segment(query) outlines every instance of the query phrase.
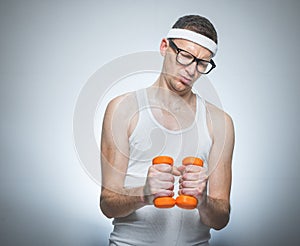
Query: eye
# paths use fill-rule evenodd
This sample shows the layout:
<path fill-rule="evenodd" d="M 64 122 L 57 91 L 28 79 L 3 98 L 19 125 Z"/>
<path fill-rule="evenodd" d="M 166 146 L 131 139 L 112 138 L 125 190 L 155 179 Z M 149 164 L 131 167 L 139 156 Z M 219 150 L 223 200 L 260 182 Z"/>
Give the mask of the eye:
<path fill-rule="evenodd" d="M 190 54 L 189 53 L 184 51 L 180 51 L 180 54 L 183 58 L 191 60 L 195 58 Z"/>
<path fill-rule="evenodd" d="M 198 62 L 198 66 L 205 67 L 208 65 L 208 62 L 200 60 Z"/>

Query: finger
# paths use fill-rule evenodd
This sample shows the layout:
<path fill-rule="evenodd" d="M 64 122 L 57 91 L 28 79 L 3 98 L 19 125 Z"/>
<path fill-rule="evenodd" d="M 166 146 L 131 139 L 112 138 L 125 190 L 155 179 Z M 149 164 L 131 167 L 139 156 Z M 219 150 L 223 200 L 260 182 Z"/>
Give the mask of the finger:
<path fill-rule="evenodd" d="M 187 165 L 184 167 L 186 167 L 185 171 L 188 172 L 200 172 L 204 170 L 205 168 L 199 166 L 193 165 Z"/>
<path fill-rule="evenodd" d="M 208 169 L 206 167 L 202 167 L 194 165 L 190 165 L 186 166 L 186 172 L 192 173 L 195 172 L 200 172 L 204 174 L 208 175 Z"/>
<path fill-rule="evenodd" d="M 182 175 L 182 180 L 198 181 L 204 182 L 207 181 L 208 177 L 205 173 L 198 172 L 196 173 L 186 173 Z"/>
<path fill-rule="evenodd" d="M 205 192 L 205 190 L 201 190 L 194 188 L 182 188 L 184 189 L 180 189 L 179 192 L 182 195 L 188 195 L 196 197 L 202 196 Z"/>
<path fill-rule="evenodd" d="M 150 177 L 148 177 L 147 182 L 151 188 L 152 189 L 161 189 L 159 188 L 165 189 L 169 189 L 174 188 L 174 184 L 175 180 L 174 176 L 170 174 L 168 175 L 161 174 L 159 173 L 154 176 Z"/>
<path fill-rule="evenodd" d="M 182 187 L 183 188 L 192 188 L 201 189 L 199 190 L 205 189 L 206 185 L 206 183 L 204 182 L 202 182 L 198 180 L 194 181 L 184 181 L 180 184 Z"/>
<path fill-rule="evenodd" d="M 174 176 L 170 173 L 167 173 L 161 172 L 157 174 L 156 177 L 159 181 L 166 182 L 171 182 L 172 184 L 176 181 L 175 180 Z"/>
<path fill-rule="evenodd" d="M 169 190 L 161 190 L 157 192 L 154 196 L 154 198 L 160 197 L 164 197 L 169 196 L 167 197 L 172 197 L 174 196 L 174 192 Z"/>
<path fill-rule="evenodd" d="M 159 189 L 169 190 L 173 190 L 174 188 L 174 183 L 172 182 L 157 180 L 155 184 L 152 186 L 158 190 Z"/>
<path fill-rule="evenodd" d="M 173 166 L 172 171 L 171 173 L 176 176 L 180 176 L 181 174 L 181 173 L 176 166 Z"/>
<path fill-rule="evenodd" d="M 172 170 L 172 166 L 167 164 L 156 164 L 152 166 L 154 167 L 154 168 L 159 171 L 162 172 L 170 173 Z"/>
<path fill-rule="evenodd" d="M 177 169 L 181 174 L 181 176 L 184 172 L 185 173 L 186 166 L 181 165 L 181 167 L 180 165 Z"/>

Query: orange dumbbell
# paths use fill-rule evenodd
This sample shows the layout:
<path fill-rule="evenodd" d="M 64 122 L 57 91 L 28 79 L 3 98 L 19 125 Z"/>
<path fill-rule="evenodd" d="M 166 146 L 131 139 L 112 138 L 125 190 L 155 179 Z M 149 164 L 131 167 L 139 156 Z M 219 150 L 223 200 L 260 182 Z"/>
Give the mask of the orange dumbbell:
<path fill-rule="evenodd" d="M 160 208 L 171 208 L 175 206 L 175 199 L 172 197 L 156 197 L 153 202 L 155 206 L 155 207 Z M 153 159 L 152 162 L 153 165 L 158 164 L 166 164 L 173 165 L 173 161 L 172 157 L 166 156 L 158 156 Z"/>
<path fill-rule="evenodd" d="M 188 209 L 193 209 L 197 207 L 197 204 L 198 202 L 196 198 L 192 196 L 186 195 L 179 195 L 176 199 L 176 205 L 181 208 Z M 202 159 L 195 157 L 187 157 L 183 159 L 182 164 L 185 165 L 192 165 L 203 166 L 203 162 Z"/>

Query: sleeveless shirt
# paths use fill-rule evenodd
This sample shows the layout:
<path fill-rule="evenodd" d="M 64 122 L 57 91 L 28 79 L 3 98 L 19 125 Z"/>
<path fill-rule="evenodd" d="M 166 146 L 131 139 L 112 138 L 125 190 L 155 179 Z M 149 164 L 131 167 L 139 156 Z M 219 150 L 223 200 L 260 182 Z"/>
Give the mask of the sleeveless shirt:
<path fill-rule="evenodd" d="M 206 167 L 209 153 L 212 143 L 208 130 L 206 122 L 206 110 L 205 101 L 196 93 L 196 110 L 194 122 L 187 128 L 177 131 L 173 131 L 166 128 L 158 122 L 152 113 L 148 98 L 146 89 L 142 89 L 135 92 L 138 104 L 138 122 L 129 139 L 130 149 L 130 156 L 124 186 L 128 188 L 143 186 L 146 180 L 148 169 L 152 162 L 153 157 L 160 155 L 167 155 L 173 157 L 175 166 L 180 166 L 183 158 L 187 156 L 193 156 L 201 158 L 204 162 Z M 110 236 L 110 245 L 118 245 L 122 246 L 129 245 L 139 246 L 146 245 L 168 246 L 175 245 L 181 246 L 190 245 L 207 245 L 210 238 L 210 228 L 200 222 L 200 216 L 197 209 L 187 210 L 176 207 L 165 209 L 159 209 L 153 206 L 144 206 L 127 216 L 122 218 L 115 218 L 113 221 L 114 229 Z M 176 178 L 174 193 L 176 198 L 179 184 Z"/>

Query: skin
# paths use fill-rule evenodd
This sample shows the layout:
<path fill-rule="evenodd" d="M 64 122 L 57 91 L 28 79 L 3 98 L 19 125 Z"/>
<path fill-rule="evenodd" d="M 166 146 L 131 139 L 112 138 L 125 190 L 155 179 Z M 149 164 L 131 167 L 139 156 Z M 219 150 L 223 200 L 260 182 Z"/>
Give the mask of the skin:
<path fill-rule="evenodd" d="M 234 143 L 234 129 L 232 120 L 228 114 L 211 104 L 207 103 L 207 124 L 210 136 L 212 140 L 212 145 L 208 160 L 208 167 L 216 167 L 208 178 L 205 168 L 190 165 L 186 166 L 172 167 L 166 164 L 149 165 L 146 182 L 143 186 L 131 188 L 124 188 L 125 174 L 128 166 L 129 148 L 128 140 L 137 123 L 138 115 L 137 103 L 133 93 L 127 93 L 112 100 L 106 110 L 103 123 L 101 143 L 102 187 L 100 205 L 102 212 L 109 218 L 125 217 L 141 207 L 153 204 L 153 199 L 160 196 L 174 196 L 174 176 L 179 176 L 179 194 L 191 195 L 197 198 L 198 202 L 197 208 L 201 217 L 202 223 L 217 230 L 224 228 L 228 223 L 230 215 L 230 194 L 232 173 L 231 168 Z M 151 87 L 164 89 L 181 97 L 195 114 L 196 108 L 196 96 L 192 93 L 191 88 L 200 75 L 196 70 L 195 62 L 188 66 L 182 66 L 176 62 L 175 53 L 169 46 L 168 40 L 162 39 L 159 51 L 164 58 L 162 72 L 157 80 Z M 211 60 L 211 52 L 203 47 L 187 40 L 175 39 L 176 45 L 201 59 Z M 170 116 L 168 112 L 153 109 L 153 114 L 160 118 L 169 129 L 177 130 L 178 126 Z M 155 96 L 149 97 L 164 105 L 171 105 L 172 97 L 157 90 Z M 122 122 L 118 127 L 114 127 L 114 122 Z M 176 114 L 175 110 L 170 106 L 170 111 Z M 117 140 L 112 135 L 118 136 Z"/>

